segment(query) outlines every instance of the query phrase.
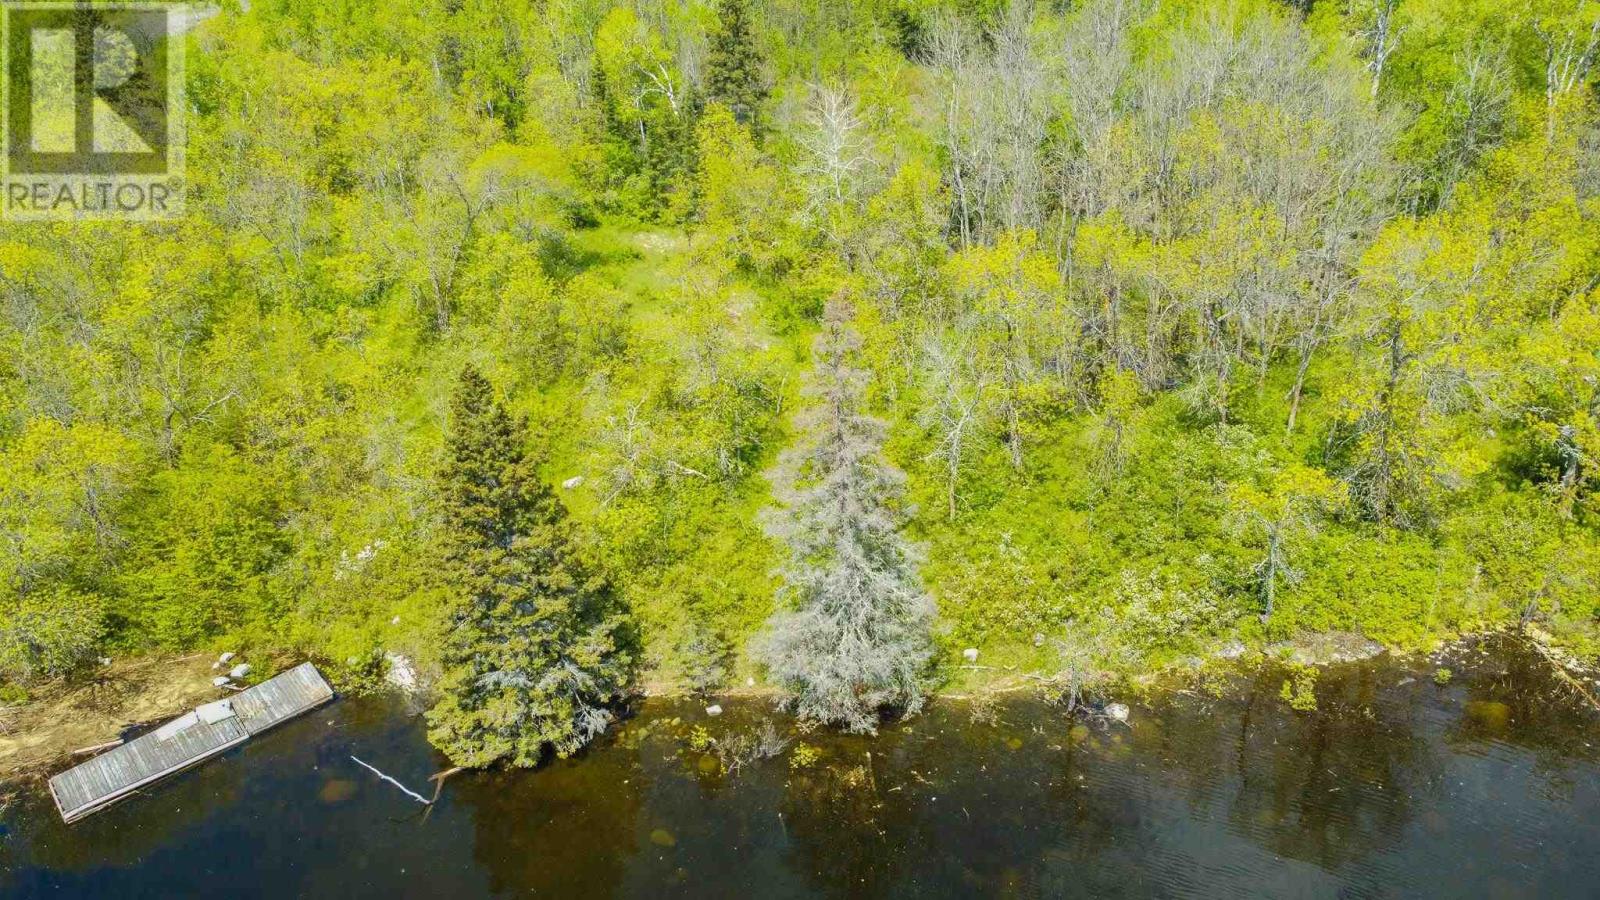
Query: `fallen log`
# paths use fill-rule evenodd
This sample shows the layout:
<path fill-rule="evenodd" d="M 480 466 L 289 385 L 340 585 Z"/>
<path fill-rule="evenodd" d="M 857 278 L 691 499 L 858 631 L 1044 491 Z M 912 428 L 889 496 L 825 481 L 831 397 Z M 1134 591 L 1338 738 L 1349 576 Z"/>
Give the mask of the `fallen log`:
<path fill-rule="evenodd" d="M 352 755 L 352 760 L 371 771 L 382 779 L 393 784 L 402 791 L 420 803 L 428 805 L 430 801 L 406 787 L 402 783 L 373 766 Z"/>
<path fill-rule="evenodd" d="M 71 755 L 76 756 L 96 753 L 116 747 L 121 745 L 125 742 L 120 738 L 114 740 L 91 746 L 78 749 L 71 751 Z"/>
<path fill-rule="evenodd" d="M 436 786 L 432 799 L 428 802 L 431 804 L 436 803 L 442 791 L 443 785 L 446 779 L 453 775 L 464 771 L 465 767 L 457 766 L 430 776 L 429 780 L 435 782 Z"/>

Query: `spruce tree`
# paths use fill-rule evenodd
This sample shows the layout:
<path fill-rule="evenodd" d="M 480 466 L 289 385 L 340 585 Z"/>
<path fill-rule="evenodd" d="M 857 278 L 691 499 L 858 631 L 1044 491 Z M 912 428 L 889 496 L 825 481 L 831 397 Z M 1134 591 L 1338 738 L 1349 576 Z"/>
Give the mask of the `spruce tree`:
<path fill-rule="evenodd" d="M 630 674 L 632 655 L 628 623 L 608 581 L 589 572 L 574 549 L 567 512 L 558 497 L 538 476 L 525 450 L 528 430 L 494 399 L 489 382 L 470 365 L 463 372 L 453 398 L 446 460 L 439 477 L 443 517 L 436 576 L 447 600 L 440 699 L 428 715 L 429 739 L 458 765 L 480 767 L 502 762 L 517 766 L 537 765 L 547 749 L 566 757 L 605 730 Z"/>
<path fill-rule="evenodd" d="M 733 113 L 735 120 L 759 132 L 762 108 L 767 96 L 762 60 L 752 28 L 748 0 L 722 0 L 718 9 L 718 27 L 712 36 L 707 63 L 706 86 L 706 101 L 721 103 Z"/>
<path fill-rule="evenodd" d="M 932 601 L 920 585 L 911 549 L 898 532 L 898 501 L 905 477 L 882 458 L 884 423 L 864 413 L 866 373 L 852 366 L 860 340 L 850 327 L 851 307 L 839 298 L 828 303 L 816 353 L 816 404 L 804 422 L 806 438 L 779 466 L 786 508 L 776 520 L 775 532 L 787 544 L 791 559 L 784 572 L 786 608 L 771 619 L 757 649 L 772 678 L 790 693 L 790 705 L 802 719 L 839 725 L 854 732 L 873 732 L 886 708 L 914 712 L 922 705 L 924 681 L 931 656 Z"/>

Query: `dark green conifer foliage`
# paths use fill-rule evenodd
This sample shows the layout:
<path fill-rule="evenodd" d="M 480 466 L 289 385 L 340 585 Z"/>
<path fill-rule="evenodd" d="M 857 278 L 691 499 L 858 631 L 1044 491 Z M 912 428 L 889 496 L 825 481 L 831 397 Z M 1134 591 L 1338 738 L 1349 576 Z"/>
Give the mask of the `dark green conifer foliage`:
<path fill-rule="evenodd" d="M 448 600 L 440 700 L 428 715 L 430 740 L 459 765 L 480 767 L 502 762 L 517 766 L 535 766 L 548 748 L 565 757 L 604 731 L 613 717 L 609 707 L 623 694 L 633 658 L 627 621 L 608 581 L 588 572 L 573 548 L 566 508 L 537 474 L 524 449 L 527 429 L 494 399 L 489 382 L 470 365 L 464 370 L 454 396 L 446 462 L 439 478 L 444 517 L 437 576 Z"/>
<path fill-rule="evenodd" d="M 736 120 L 760 133 L 762 107 L 769 93 L 763 75 L 763 61 L 752 29 L 748 0 L 723 0 L 718 9 L 719 24 L 711 39 L 706 78 L 706 93 L 708 101 L 722 103 L 732 112 Z"/>

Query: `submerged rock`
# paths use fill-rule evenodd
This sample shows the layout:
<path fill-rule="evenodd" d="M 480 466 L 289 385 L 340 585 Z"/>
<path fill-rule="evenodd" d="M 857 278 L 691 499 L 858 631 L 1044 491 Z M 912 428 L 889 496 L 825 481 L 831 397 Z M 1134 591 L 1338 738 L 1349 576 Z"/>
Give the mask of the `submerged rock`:
<path fill-rule="evenodd" d="M 1465 704 L 1464 710 L 1467 716 L 1473 723 L 1485 730 L 1496 733 L 1503 732 L 1510 724 L 1511 710 L 1507 703 L 1496 701 L 1470 701 Z"/>
<path fill-rule="evenodd" d="M 706 707 L 706 714 L 713 717 L 722 715 L 723 709 L 720 705 L 713 704 Z"/>
<path fill-rule="evenodd" d="M 649 838 L 651 842 L 657 846 L 666 847 L 672 847 L 676 845 L 676 840 L 673 834 L 669 831 L 663 828 L 658 828 L 651 831 Z"/>
<path fill-rule="evenodd" d="M 331 805 L 340 803 L 352 797 L 356 792 L 357 786 L 352 780 L 334 779 L 326 782 L 319 791 L 318 796 L 320 802 Z"/>
<path fill-rule="evenodd" d="M 1125 722 L 1129 720 L 1130 710 L 1126 704 L 1120 703 L 1111 703 L 1105 707 L 1105 714 L 1110 718 L 1119 722 Z"/>

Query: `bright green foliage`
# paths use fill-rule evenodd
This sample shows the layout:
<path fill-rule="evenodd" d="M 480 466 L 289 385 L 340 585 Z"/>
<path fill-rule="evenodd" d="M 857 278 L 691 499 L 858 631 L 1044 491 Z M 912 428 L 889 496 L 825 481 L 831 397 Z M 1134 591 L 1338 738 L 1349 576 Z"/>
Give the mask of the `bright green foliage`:
<path fill-rule="evenodd" d="M 96 655 L 105 631 L 105 604 L 95 587 L 119 541 L 113 514 L 127 489 L 129 441 L 90 422 L 66 429 L 54 420 L 41 418 L 30 421 L 17 441 L 0 454 L 0 531 L 6 538 L 0 547 L 0 673 L 23 680 L 72 672 Z"/>
<path fill-rule="evenodd" d="M 129 565 L 120 580 L 127 626 L 143 640 L 173 648 L 192 646 L 213 633 L 267 626 L 283 614 L 284 597 L 272 584 L 274 571 L 291 549 L 290 534 L 280 525 L 290 480 L 282 473 L 250 462 L 225 447 L 211 447 L 206 458 L 180 469 L 160 472 L 151 479 L 142 528 L 131 539 L 125 555 Z"/>
<path fill-rule="evenodd" d="M 548 750 L 564 758 L 604 731 L 629 677 L 633 657 L 625 620 L 607 579 L 589 571 L 572 541 L 566 510 L 536 472 L 526 452 L 527 432 L 493 397 L 489 382 L 469 365 L 452 400 L 447 456 L 439 481 L 442 522 L 437 580 L 445 604 L 440 701 L 428 712 L 429 738 L 458 765 L 481 767 L 500 762 L 516 766 L 535 766 Z"/>
<path fill-rule="evenodd" d="M 75 592 L 58 584 L 34 590 L 8 604 L 0 629 L 0 671 L 21 681 L 71 674 L 91 661 L 104 634 L 103 605 L 99 597 Z"/>
<path fill-rule="evenodd" d="M 177 223 L 0 226 L 0 678 L 50 678 L 108 653 L 260 648 L 315 655 L 336 674 L 374 675 L 388 651 L 406 654 L 430 682 L 472 657 L 442 640 L 453 597 L 434 575 L 453 526 L 437 478 L 452 457 L 450 397 L 468 363 L 498 387 L 505 413 L 537 434 L 540 477 L 559 485 L 566 579 L 603 579 L 638 626 L 632 657 L 652 683 L 707 689 L 765 675 L 749 644 L 790 589 L 783 547 L 762 528 L 776 459 L 799 440 L 804 376 L 828 297 L 852 296 L 863 407 L 883 422 L 882 462 L 906 473 L 895 537 L 925 548 L 916 583 L 938 601 L 940 660 L 977 645 L 988 663 L 1087 673 L 1173 664 L 1234 638 L 1261 644 L 1334 629 L 1412 648 L 1481 625 L 1534 623 L 1581 648 L 1600 642 L 1600 70 L 1594 0 L 1089 1 L 1057 4 L 702 0 L 580 3 L 260 0 L 195 25 L 189 58 L 189 217 Z M 566 714 L 552 714 L 504 758 L 532 759 Z M 577 648 L 605 617 L 568 629 Z"/>
<path fill-rule="evenodd" d="M 1236 520 L 1250 544 L 1261 556 L 1251 570 L 1251 576 L 1258 583 L 1263 622 L 1271 617 L 1280 583 L 1296 584 L 1303 574 L 1292 566 L 1292 555 L 1300 544 L 1313 535 L 1320 519 L 1339 506 L 1343 486 L 1316 469 L 1299 465 L 1292 465 L 1274 473 L 1262 472 L 1266 477 L 1235 486 L 1233 498 Z"/>

